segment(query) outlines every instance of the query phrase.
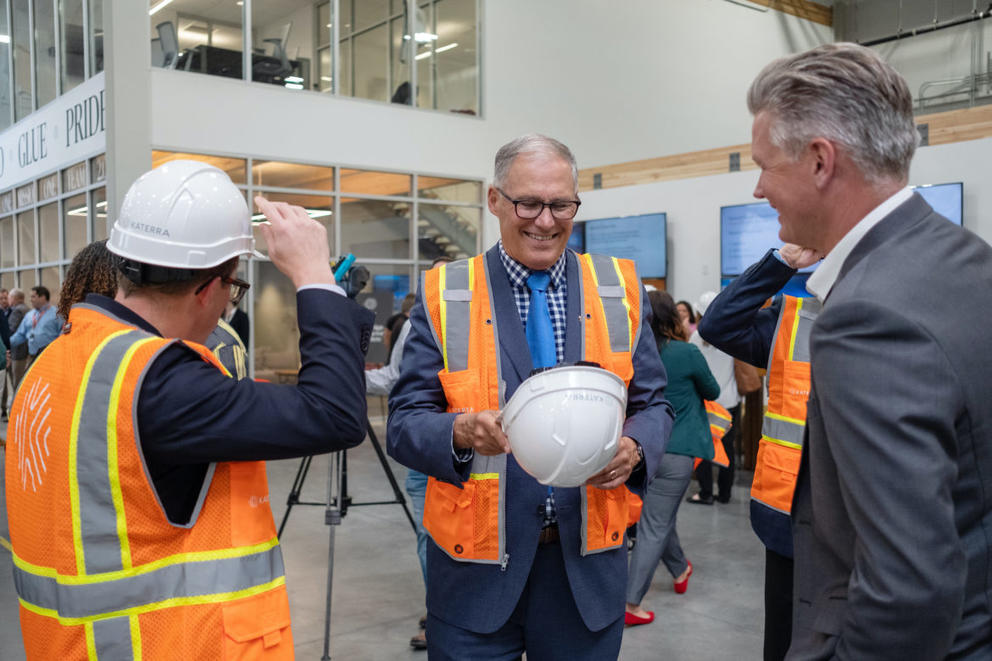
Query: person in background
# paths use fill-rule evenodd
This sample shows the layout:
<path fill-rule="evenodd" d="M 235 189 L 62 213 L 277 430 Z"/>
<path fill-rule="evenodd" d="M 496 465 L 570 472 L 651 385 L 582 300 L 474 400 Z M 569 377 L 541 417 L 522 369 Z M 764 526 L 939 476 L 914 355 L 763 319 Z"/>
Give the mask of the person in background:
<path fill-rule="evenodd" d="M 690 336 L 690 342 L 698 347 L 720 387 L 720 396 L 716 401 L 731 414 L 731 424 L 721 440 L 730 464 L 726 467 L 718 467 L 717 491 L 715 498 L 718 502 L 729 503 L 731 496 L 731 490 L 734 478 L 736 452 L 735 443 L 741 425 L 740 408 L 740 397 L 737 386 L 734 358 L 702 339 L 697 331 Z M 700 463 L 695 472 L 701 491 L 688 499 L 689 503 L 710 505 L 714 502 L 713 481 L 713 463 L 704 460 Z M 701 295 L 697 308 L 700 313 L 699 321 L 705 317 L 709 305 L 718 295 L 710 290 Z"/>
<path fill-rule="evenodd" d="M 225 310 L 222 320 L 236 333 L 246 350 L 249 344 L 250 326 L 250 321 L 248 315 L 238 306 L 229 303 Z"/>
<path fill-rule="evenodd" d="M 8 343 L 9 353 L 7 357 L 7 369 L 10 382 L 10 401 L 12 402 L 20 382 L 27 368 L 28 347 L 25 343 L 14 347 Z M 25 297 L 22 290 L 14 288 L 9 291 L 10 308 L 7 316 L 8 330 L 10 334 L 16 332 L 29 309 L 25 303 Z"/>
<path fill-rule="evenodd" d="M 697 347 L 686 341 L 685 328 L 670 295 L 665 292 L 653 291 L 648 294 L 652 312 L 651 330 L 668 378 L 665 394 L 675 409 L 675 421 L 666 451 L 645 492 L 644 505 L 638 527 L 637 542 L 631 555 L 626 592 L 625 626 L 648 624 L 654 620 L 654 612 L 643 609 L 641 602 L 648 590 L 659 562 L 663 562 L 673 578 L 673 590 L 679 594 L 685 593 L 693 570 L 692 564 L 685 557 L 676 528 L 678 509 L 692 476 L 694 458 L 711 459 L 713 455 L 713 441 L 703 400 L 716 400 L 720 393 L 720 388 Z"/>
<path fill-rule="evenodd" d="M 401 329 L 409 317 L 409 312 L 415 301 L 415 294 L 411 292 L 404 296 L 400 310 L 389 317 L 384 324 L 384 339 L 386 340 L 388 348 L 388 355 L 391 356 Z"/>
<path fill-rule="evenodd" d="M 7 421 L 7 411 L 8 393 L 12 391 L 12 386 L 9 385 L 9 375 L 7 353 L 10 347 L 9 343 L 10 331 L 8 320 L 11 310 L 9 299 L 9 291 L 5 288 L 0 288 L 0 351 L 4 357 L 3 361 L 4 365 L 0 374 L 0 421 Z"/>
<path fill-rule="evenodd" d="M 672 423 L 672 408 L 662 395 L 666 377 L 647 322 L 647 303 L 632 261 L 577 254 L 565 248 L 579 206 L 576 161 L 567 146 L 546 136 L 528 135 L 516 139 L 498 149 L 492 186 L 487 191 L 488 208 L 499 219 L 501 240 L 484 254 L 425 271 L 414 308 L 399 380 L 391 393 L 387 440 L 390 454 L 401 463 L 429 474 L 423 524 L 428 531 L 427 638 L 431 659 L 516 658 L 525 653 L 533 659 L 616 659 L 621 645 L 627 550 L 624 531 L 639 506 L 638 497 L 661 457 Z M 604 469 L 576 488 L 545 487 L 518 465 L 500 425 L 497 413 L 534 369 L 579 360 L 598 362 L 629 381 L 626 415 L 616 455 Z M 581 286 L 598 276 L 601 288 Z"/>
<path fill-rule="evenodd" d="M 912 94 L 904 78 L 874 50 L 852 43 L 832 43 L 773 61 L 760 72 L 749 88 L 747 100 L 752 117 L 752 158 L 761 170 L 753 194 L 778 210 L 781 241 L 801 246 L 801 257 L 789 265 L 798 269 L 823 259 L 805 285 L 823 306 L 810 329 L 810 379 L 802 452 L 792 509 L 795 572 L 792 639 L 788 659 L 989 659 L 992 646 L 992 446 L 992 338 L 988 326 L 992 301 L 992 245 L 940 215 L 908 185 L 911 162 L 919 141 Z M 783 433 L 795 428 L 783 419 Z"/>
<path fill-rule="evenodd" d="M 19 325 L 16 332 L 11 335 L 10 340 L 11 350 L 23 344 L 27 346 L 27 367 L 29 368 L 40 353 L 58 336 L 64 321 L 57 316 L 55 307 L 50 303 L 50 293 L 46 286 L 39 285 L 31 288 L 32 293 L 30 299 L 32 310 L 24 316 Z"/>
<path fill-rule="evenodd" d="M 697 324 L 697 317 L 690 303 L 684 300 L 676 302 L 677 310 L 681 321 L 685 329 L 685 337 L 691 337 L 696 330 Z"/>
<path fill-rule="evenodd" d="M 66 276 L 61 288 L 57 313 L 63 320 L 68 320 L 72 306 L 84 301 L 86 295 L 91 293 L 98 294 L 111 298 L 115 296 L 117 289 L 117 280 L 116 269 L 117 257 L 106 248 L 107 239 L 95 241 L 81 249 L 74 257 L 66 272 Z"/>

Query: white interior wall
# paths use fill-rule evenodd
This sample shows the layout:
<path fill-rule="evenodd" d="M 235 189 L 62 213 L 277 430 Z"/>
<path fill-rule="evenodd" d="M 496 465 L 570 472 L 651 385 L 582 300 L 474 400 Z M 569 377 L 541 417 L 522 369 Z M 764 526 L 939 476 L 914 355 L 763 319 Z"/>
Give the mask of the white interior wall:
<path fill-rule="evenodd" d="M 668 289 L 676 298 L 694 301 L 706 290 L 719 290 L 720 272 L 719 212 L 721 206 L 754 202 L 752 192 L 758 176 L 757 170 L 587 192 L 581 195 L 583 201 L 579 218 L 583 220 L 657 212 L 667 212 L 668 250 Z M 959 182 L 964 183 L 964 226 L 992 244 L 992 189 L 987 184 L 988 155 L 992 152 L 992 138 L 921 148 L 914 159 L 909 181 L 914 185 Z"/>

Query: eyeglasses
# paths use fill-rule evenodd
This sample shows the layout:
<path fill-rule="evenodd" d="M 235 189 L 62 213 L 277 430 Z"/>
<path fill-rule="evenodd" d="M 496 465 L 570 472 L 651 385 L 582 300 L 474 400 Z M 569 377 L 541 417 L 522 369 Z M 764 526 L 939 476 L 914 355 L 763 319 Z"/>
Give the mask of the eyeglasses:
<path fill-rule="evenodd" d="M 525 220 L 534 219 L 541 215 L 545 207 L 550 209 L 552 217 L 558 220 L 569 220 L 575 217 L 581 202 L 580 200 L 555 201 L 547 203 L 540 200 L 530 199 L 513 199 L 499 188 L 495 188 L 501 195 L 513 204 L 516 215 L 520 218 Z"/>
<path fill-rule="evenodd" d="M 250 288 L 250 283 L 235 277 L 225 276 L 218 276 L 222 283 L 230 286 L 230 300 L 233 305 L 238 305 Z M 202 284 L 195 290 L 195 294 L 199 294 L 204 289 L 213 281 L 213 277 Z"/>

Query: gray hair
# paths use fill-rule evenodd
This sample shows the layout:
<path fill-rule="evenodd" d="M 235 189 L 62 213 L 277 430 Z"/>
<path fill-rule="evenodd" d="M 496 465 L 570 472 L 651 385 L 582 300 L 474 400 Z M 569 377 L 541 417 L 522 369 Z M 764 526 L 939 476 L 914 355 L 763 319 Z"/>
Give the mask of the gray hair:
<path fill-rule="evenodd" d="M 539 134 L 527 134 L 511 141 L 502 146 L 495 155 L 494 186 L 502 186 L 514 159 L 522 153 L 549 153 L 558 157 L 567 162 L 571 168 L 573 181 L 577 190 L 578 169 L 574 155 L 566 145 L 552 138 Z"/>
<path fill-rule="evenodd" d="M 764 68 L 751 85 L 748 94 L 748 107 L 753 116 L 765 110 L 772 116 L 770 135 L 773 143 L 795 160 L 814 138 L 823 137 L 842 146 L 869 181 L 876 183 L 893 179 L 904 181 L 908 178 L 909 166 L 919 140 L 913 117 L 911 93 L 903 77 L 872 50 L 853 43 L 835 43 L 821 46 L 799 54 L 775 60 Z"/>
<path fill-rule="evenodd" d="M 9 294 L 10 299 L 16 299 L 23 300 L 25 296 L 23 290 L 15 287 L 15 288 L 10 289 Z"/>

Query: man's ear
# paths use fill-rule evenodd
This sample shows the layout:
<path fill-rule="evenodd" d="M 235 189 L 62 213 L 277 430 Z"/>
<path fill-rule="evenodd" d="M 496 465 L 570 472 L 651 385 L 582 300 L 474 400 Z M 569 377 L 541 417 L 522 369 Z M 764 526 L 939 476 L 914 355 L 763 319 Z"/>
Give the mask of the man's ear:
<path fill-rule="evenodd" d="M 220 276 L 214 276 L 207 285 L 202 287 L 199 292 L 195 293 L 198 304 L 202 306 L 207 305 L 220 283 Z"/>
<path fill-rule="evenodd" d="M 488 190 L 487 197 L 488 207 L 491 213 L 495 216 L 498 216 L 495 208 L 499 198 L 499 194 L 495 187 L 490 186 Z"/>
<path fill-rule="evenodd" d="M 836 144 L 824 138 L 818 137 L 811 142 L 808 147 L 814 183 L 818 189 L 824 189 L 834 176 L 838 156 Z"/>

